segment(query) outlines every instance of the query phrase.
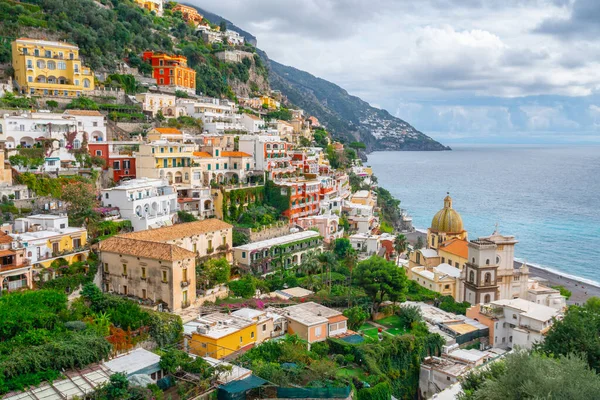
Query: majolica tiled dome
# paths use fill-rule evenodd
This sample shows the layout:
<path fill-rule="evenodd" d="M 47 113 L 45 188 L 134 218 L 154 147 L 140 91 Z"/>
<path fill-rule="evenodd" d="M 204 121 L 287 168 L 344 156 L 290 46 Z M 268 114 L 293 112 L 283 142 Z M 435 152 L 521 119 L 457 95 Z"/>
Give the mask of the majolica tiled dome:
<path fill-rule="evenodd" d="M 432 220 L 430 231 L 449 233 L 460 233 L 464 231 L 462 219 L 459 213 L 452 208 L 452 198 L 448 195 L 444 200 L 444 208 L 436 213 Z"/>

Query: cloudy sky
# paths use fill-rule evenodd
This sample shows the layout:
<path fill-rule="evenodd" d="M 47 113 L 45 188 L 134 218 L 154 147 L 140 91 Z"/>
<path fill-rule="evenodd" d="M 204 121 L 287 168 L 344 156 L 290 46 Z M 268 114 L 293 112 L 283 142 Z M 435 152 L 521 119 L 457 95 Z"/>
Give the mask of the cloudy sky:
<path fill-rule="evenodd" d="M 186 0 L 226 18 L 257 37 L 259 46 L 274 60 L 301 69 L 338 84 L 372 104 L 406 120 L 417 128 L 443 142 L 553 142 L 600 143 L 600 13 L 600 0 L 252 0 Z"/>

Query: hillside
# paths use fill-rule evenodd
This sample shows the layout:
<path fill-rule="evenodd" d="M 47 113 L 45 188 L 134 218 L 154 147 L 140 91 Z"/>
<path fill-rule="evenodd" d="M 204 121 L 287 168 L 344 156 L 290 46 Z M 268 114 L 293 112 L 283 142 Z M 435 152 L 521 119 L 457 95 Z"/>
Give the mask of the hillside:
<path fill-rule="evenodd" d="M 64 40 L 79 45 L 83 62 L 97 72 L 114 72 L 119 63 L 124 60 L 141 71 L 149 72 L 149 66 L 145 66 L 140 57 L 142 51 L 151 50 L 172 53 L 181 53 L 188 58 L 188 65 L 197 71 L 197 90 L 207 95 L 217 97 L 230 97 L 247 95 L 254 90 L 268 92 L 267 69 L 258 56 L 248 62 L 235 64 L 223 62 L 216 58 L 215 53 L 230 47 L 220 43 L 206 44 L 192 26 L 184 21 L 179 13 L 166 9 L 163 17 L 158 17 L 141 8 L 132 0 L 24 0 L 19 2 L 11 0 L 1 0 L 0 5 L 0 63 L 10 63 L 10 41 L 23 36 L 43 39 Z M 242 50 L 254 52 L 254 46 L 243 46 Z"/>

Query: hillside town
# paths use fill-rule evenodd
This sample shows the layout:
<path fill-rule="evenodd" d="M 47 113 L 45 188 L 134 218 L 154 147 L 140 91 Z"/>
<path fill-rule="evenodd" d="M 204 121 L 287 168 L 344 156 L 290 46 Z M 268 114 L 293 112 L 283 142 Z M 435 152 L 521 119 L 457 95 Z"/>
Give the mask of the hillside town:
<path fill-rule="evenodd" d="M 229 96 L 215 96 L 198 89 L 202 76 L 185 52 L 169 53 L 148 49 L 118 61 L 118 71 L 93 70 L 75 42 L 31 36 L 10 41 L 10 76 L 0 83 L 0 194 L 3 219 L 0 230 L 0 399 L 230 399 L 283 398 L 375 399 L 454 398 L 469 395 L 477 375 L 535 348 L 555 355 L 570 307 L 598 312 L 598 304 L 572 305 L 566 288 L 554 287 L 514 260 L 518 233 L 490 230 L 489 236 L 471 238 L 450 193 L 440 193 L 440 211 L 433 210 L 427 232 L 416 231 L 410 216 L 378 181 L 365 160 L 364 143 L 336 140 L 319 120 L 267 85 L 242 84 Z M 161 0 L 134 0 L 126 3 L 158 21 L 179 18 L 219 64 L 243 70 L 262 82 L 260 57 L 240 33 L 210 22 L 193 7 Z"/>

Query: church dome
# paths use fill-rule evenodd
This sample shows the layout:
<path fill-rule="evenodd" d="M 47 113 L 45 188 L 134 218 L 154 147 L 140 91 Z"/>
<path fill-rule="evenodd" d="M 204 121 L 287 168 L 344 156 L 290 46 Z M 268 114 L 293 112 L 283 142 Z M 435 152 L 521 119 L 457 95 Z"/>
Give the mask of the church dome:
<path fill-rule="evenodd" d="M 444 200 L 444 208 L 437 212 L 433 218 L 430 229 L 435 232 L 452 233 L 460 233 L 464 231 L 462 219 L 459 213 L 452 208 L 452 199 L 448 194 Z"/>

